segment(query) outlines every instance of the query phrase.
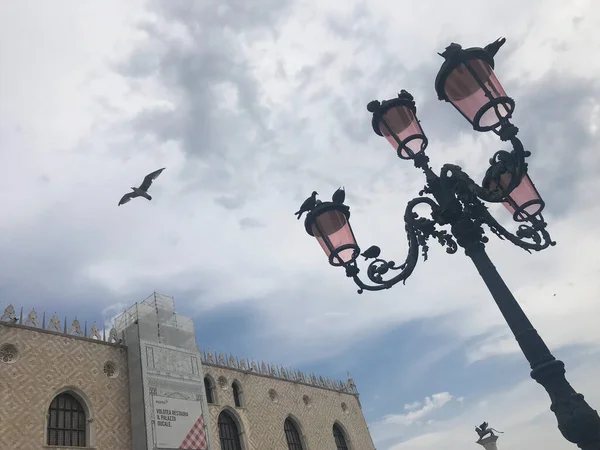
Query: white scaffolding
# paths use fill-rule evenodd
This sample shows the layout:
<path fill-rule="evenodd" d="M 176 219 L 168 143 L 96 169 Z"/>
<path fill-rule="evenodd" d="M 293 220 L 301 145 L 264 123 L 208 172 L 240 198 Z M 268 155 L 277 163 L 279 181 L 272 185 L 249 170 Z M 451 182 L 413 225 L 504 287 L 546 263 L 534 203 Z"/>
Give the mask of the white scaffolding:
<path fill-rule="evenodd" d="M 175 303 L 173 297 L 155 292 L 142 301 L 136 303 L 121 314 L 116 319 L 116 329 L 119 336 L 129 327 L 135 325 L 139 327 L 139 336 L 141 340 L 159 343 L 193 351 L 197 351 L 193 321 L 189 318 L 175 313 Z"/>

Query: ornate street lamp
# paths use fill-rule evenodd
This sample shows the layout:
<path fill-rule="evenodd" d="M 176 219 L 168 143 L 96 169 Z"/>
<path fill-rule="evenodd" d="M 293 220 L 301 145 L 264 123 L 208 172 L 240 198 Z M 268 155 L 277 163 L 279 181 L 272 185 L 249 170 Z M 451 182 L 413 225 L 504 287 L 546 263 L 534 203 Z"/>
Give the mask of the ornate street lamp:
<path fill-rule="evenodd" d="M 370 262 L 366 271 L 368 281 L 360 279 L 357 258 L 361 253 L 350 224 L 350 208 L 344 204 L 345 194 L 341 189 L 334 194 L 330 203 L 316 200 L 316 191 L 304 203 L 296 214 L 298 218 L 306 211 L 305 228 L 309 235 L 316 237 L 332 265 L 343 267 L 359 288 L 358 292 L 388 289 L 400 282 L 405 282 L 416 267 L 420 252 L 427 260 L 428 240 L 433 237 L 450 253 L 455 253 L 460 245 L 474 263 L 531 366 L 531 376 L 547 390 L 551 400 L 551 410 L 555 413 L 559 428 L 564 437 L 584 450 L 600 450 L 600 416 L 566 380 L 564 363 L 556 359 L 536 331 L 497 271 L 484 249 L 488 239 L 484 233 L 483 224 L 501 239 L 505 239 L 529 252 L 542 250 L 556 244 L 550 238 L 542 213 L 545 204 L 528 173 L 526 159 L 530 155 L 517 137 L 518 128 L 510 122 L 515 106 L 514 100 L 507 95 L 494 72 L 494 57 L 505 41 L 504 37 L 482 48 L 464 49 L 453 42 L 441 55 L 445 60 L 436 78 L 435 86 L 439 99 L 449 102 L 462 114 L 477 131 L 493 131 L 503 141 L 512 143 L 512 151 L 497 151 L 491 160 L 481 185 L 476 184 L 458 165 L 444 164 L 438 176 L 429 166 L 429 159 L 425 152 L 428 141 L 417 117 L 416 105 L 412 96 L 403 89 L 396 99 L 370 102 L 366 108 L 373 114 L 372 125 L 375 133 L 386 138 L 392 145 L 401 159 L 410 160 L 425 173 L 426 184 L 418 197 L 409 201 L 405 210 L 404 218 L 409 250 L 405 260 L 401 264 L 380 258 L 380 247 L 371 246 L 361 254 Z M 514 234 L 506 230 L 489 212 L 484 202 L 502 203 L 520 225 Z M 420 216 L 413 210 L 420 205 L 427 205 L 431 211 L 430 218 Z M 450 232 L 439 227 L 448 225 Z"/>

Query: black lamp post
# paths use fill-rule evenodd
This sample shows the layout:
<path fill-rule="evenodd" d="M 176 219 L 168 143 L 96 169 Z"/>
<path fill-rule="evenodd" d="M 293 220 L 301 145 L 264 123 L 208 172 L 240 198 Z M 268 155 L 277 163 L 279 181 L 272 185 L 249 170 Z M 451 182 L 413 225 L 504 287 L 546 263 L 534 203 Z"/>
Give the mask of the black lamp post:
<path fill-rule="evenodd" d="M 404 217 L 409 248 L 407 257 L 402 264 L 380 258 L 380 248 L 373 245 L 362 253 L 365 259 L 372 259 L 367 269 L 368 284 L 360 278 L 357 258 L 361 252 L 349 222 L 350 210 L 344 203 L 344 193 L 338 190 L 330 203 L 316 200 L 316 192 L 303 204 L 297 215 L 307 212 L 305 227 L 309 235 L 316 237 L 333 266 L 342 266 L 359 288 L 358 292 L 388 289 L 411 275 L 419 259 L 419 248 L 426 261 L 429 238 L 434 237 L 450 253 L 456 253 L 459 245 L 473 261 L 531 366 L 531 377 L 545 388 L 551 398 L 551 410 L 555 413 L 560 431 L 566 439 L 584 450 L 600 450 L 600 416 L 566 380 L 564 363 L 553 356 L 509 290 L 485 251 L 484 224 L 501 239 L 506 239 L 529 252 L 542 250 L 556 244 L 550 239 L 542 213 L 544 202 L 528 174 L 526 159 L 530 155 L 517 137 L 518 128 L 509 122 L 515 107 L 515 101 L 508 97 L 493 71 L 495 54 L 506 40 L 502 38 L 482 48 L 464 49 L 453 42 L 440 56 L 446 58 L 436 78 L 435 86 L 439 99 L 449 102 L 466 118 L 477 131 L 493 131 L 501 140 L 512 144 L 513 151 L 497 151 L 493 157 L 480 187 L 457 165 L 445 164 L 438 175 L 431 170 L 425 151 L 428 141 L 416 115 L 416 107 L 412 96 L 403 89 L 396 99 L 370 102 L 366 108 L 373 114 L 372 124 L 375 133 L 386 138 L 393 146 L 401 159 L 410 160 L 425 173 L 426 184 L 418 197 L 408 202 Z M 503 203 L 520 226 L 514 235 L 502 227 L 489 212 L 484 202 Z M 431 209 L 431 218 L 419 217 L 413 208 L 425 204 Z M 450 225 L 450 233 L 438 227 Z"/>

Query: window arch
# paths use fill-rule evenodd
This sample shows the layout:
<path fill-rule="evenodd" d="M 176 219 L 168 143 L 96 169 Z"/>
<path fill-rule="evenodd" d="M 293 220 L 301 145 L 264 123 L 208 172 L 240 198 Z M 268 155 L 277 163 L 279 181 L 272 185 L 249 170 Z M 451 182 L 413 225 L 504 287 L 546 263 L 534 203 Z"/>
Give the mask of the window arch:
<path fill-rule="evenodd" d="M 345 434 L 341 427 L 340 427 L 337 423 L 333 425 L 333 434 L 336 445 L 336 449 L 339 450 L 349 450 L 349 449 L 345 435 Z"/>
<path fill-rule="evenodd" d="M 232 389 L 233 393 L 234 403 L 236 407 L 242 407 L 242 392 L 239 383 L 235 380 L 232 384 Z"/>
<path fill-rule="evenodd" d="M 240 436 L 240 430 L 235 420 L 230 412 L 223 410 L 218 417 L 218 427 L 221 450 L 242 450 L 242 446 Z"/>
<path fill-rule="evenodd" d="M 292 419 L 289 416 L 284 423 L 284 430 L 288 447 L 288 450 L 304 450 L 301 437 L 298 429 L 296 425 Z"/>
<path fill-rule="evenodd" d="M 207 403 L 212 404 L 216 403 L 215 402 L 214 389 L 214 384 L 208 376 L 204 378 L 204 382 L 205 392 Z"/>
<path fill-rule="evenodd" d="M 87 442 L 87 419 L 85 410 L 82 404 L 75 396 L 68 392 L 63 392 L 55 397 L 52 401 L 48 411 L 47 434 L 47 444 L 57 446 L 85 447 Z"/>

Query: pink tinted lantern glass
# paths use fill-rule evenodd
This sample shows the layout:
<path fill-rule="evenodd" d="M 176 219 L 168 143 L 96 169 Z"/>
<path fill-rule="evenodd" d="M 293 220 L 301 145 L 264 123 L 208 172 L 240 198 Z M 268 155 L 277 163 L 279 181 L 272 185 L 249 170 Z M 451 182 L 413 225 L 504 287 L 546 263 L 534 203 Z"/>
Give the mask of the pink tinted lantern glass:
<path fill-rule="evenodd" d="M 400 155 L 402 158 L 409 159 L 423 150 L 424 146 L 423 131 L 412 110 L 404 106 L 398 106 L 388 109 L 383 115 L 382 120 L 379 125 L 380 131 L 383 135 L 397 151 L 404 144 L 412 153 L 410 155 L 406 148 L 402 148 Z M 387 128 L 383 122 L 384 121 L 388 126 Z"/>
<path fill-rule="evenodd" d="M 495 128 L 500 124 L 501 118 L 505 118 L 511 115 L 513 107 L 508 101 L 507 95 L 489 64 L 482 60 L 474 59 L 461 64 L 450 73 L 445 82 L 444 87 L 446 94 L 451 102 L 473 125 L 475 129 L 488 130 Z M 474 71 L 489 93 L 491 98 L 487 96 L 485 91 L 470 71 L 466 64 Z M 496 102 L 497 98 L 502 100 Z"/>
<path fill-rule="evenodd" d="M 312 232 L 330 260 L 330 263 L 335 266 L 339 266 L 351 262 L 356 258 L 357 248 L 356 241 L 349 223 L 346 217 L 342 212 L 335 210 L 329 210 L 318 215 L 315 219 L 316 224 L 312 224 Z M 328 241 L 332 248 L 327 245 Z M 323 234 L 320 233 L 319 228 Z"/>
<path fill-rule="evenodd" d="M 544 204 L 540 196 L 527 173 L 522 179 L 519 185 L 512 190 L 507 196 L 507 201 L 504 201 L 503 204 L 513 216 L 514 220 L 520 222 L 525 221 L 534 216 L 542 211 Z M 509 173 L 505 173 L 500 178 L 500 184 L 503 189 L 507 189 L 513 176 Z M 490 184 L 490 189 L 495 189 L 496 183 L 492 181 Z"/>

